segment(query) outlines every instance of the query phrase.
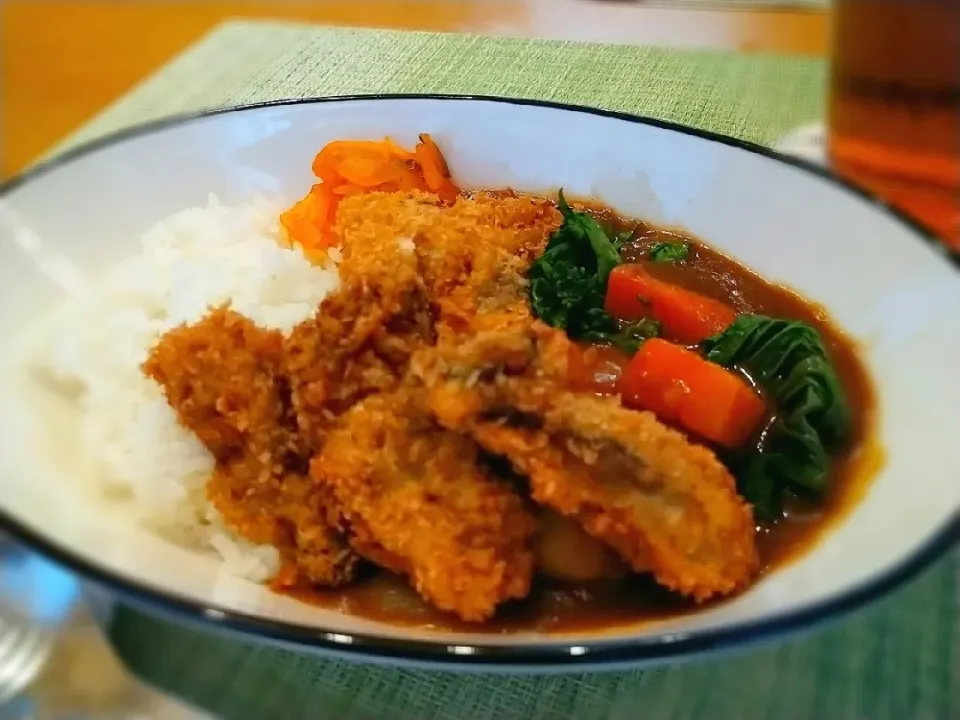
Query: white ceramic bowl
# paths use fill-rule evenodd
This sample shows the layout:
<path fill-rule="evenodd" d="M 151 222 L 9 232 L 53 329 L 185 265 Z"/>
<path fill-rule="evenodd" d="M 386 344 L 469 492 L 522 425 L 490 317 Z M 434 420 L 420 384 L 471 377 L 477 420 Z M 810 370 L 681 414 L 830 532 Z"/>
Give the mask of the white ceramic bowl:
<path fill-rule="evenodd" d="M 354 658 L 516 670 L 622 666 L 671 659 L 782 634 L 856 608 L 904 582 L 953 544 L 960 532 L 960 278 L 953 259 L 920 230 L 877 201 L 846 186 L 825 172 L 748 144 L 679 126 L 596 110 L 505 99 L 390 96 L 276 103 L 160 122 L 94 143 L 8 184 L 0 196 L 0 336 L 5 340 L 0 390 L 0 520 L 4 529 L 114 592 L 154 609 L 265 639 Z M 442 145 L 461 186 L 551 191 L 561 185 L 571 194 L 597 197 L 625 213 L 686 228 L 761 273 L 820 303 L 863 345 L 863 355 L 877 386 L 886 463 L 858 506 L 806 556 L 765 578 L 736 600 L 681 618 L 612 632 L 567 635 L 519 634 L 466 634 L 401 628 L 306 605 L 223 573 L 215 560 L 165 543 L 100 504 L 86 488 L 84 452 L 77 442 L 74 409 L 41 393 L 22 367 L 22 346 L 36 320 L 67 297 L 65 266 L 93 273 L 133 251 L 135 239 L 155 221 L 217 193 L 224 203 L 243 201 L 255 193 L 298 198 L 311 183 L 310 160 L 323 143 L 336 138 L 391 137 L 409 144 L 419 131 L 432 133 Z"/>

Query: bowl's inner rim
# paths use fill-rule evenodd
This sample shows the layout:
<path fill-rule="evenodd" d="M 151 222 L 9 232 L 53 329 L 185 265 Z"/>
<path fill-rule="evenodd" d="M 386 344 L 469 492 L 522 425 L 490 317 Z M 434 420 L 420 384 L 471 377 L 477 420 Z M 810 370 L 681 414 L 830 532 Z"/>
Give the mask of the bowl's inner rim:
<path fill-rule="evenodd" d="M 228 113 L 249 111 L 270 107 L 331 102 L 410 100 L 446 100 L 476 102 L 498 102 L 522 105 L 534 105 L 563 111 L 582 112 L 694 135 L 708 141 L 718 142 L 808 171 L 862 197 L 926 241 L 934 241 L 926 231 L 886 206 L 877 204 L 870 195 L 847 184 L 823 169 L 801 161 L 779 155 L 761 146 L 670 123 L 612 112 L 546 102 L 493 97 L 417 95 L 361 95 L 346 97 L 281 101 L 222 109 L 162 120 L 126 130 L 77 148 L 0 186 L 0 198 L 14 191 L 16 187 L 102 147 L 182 123 Z M 741 627 L 720 628 L 720 632 L 704 631 L 696 633 L 705 642 L 712 636 L 730 635 L 754 630 L 762 633 L 762 625 L 806 624 L 814 616 L 829 613 L 829 606 L 841 611 L 844 604 L 853 606 L 894 586 L 929 562 L 953 542 L 960 533 L 960 510 L 954 518 L 931 535 L 926 545 L 885 576 L 875 579 L 871 587 L 856 588 L 843 595 L 780 617 L 772 617 L 765 623 L 743 623 Z M 169 610 L 196 615 L 198 610 L 208 620 L 221 612 L 227 621 L 241 624 L 268 625 L 282 637 L 290 637 L 290 630 L 299 627 L 225 609 L 203 608 L 196 601 L 166 595 L 162 590 L 139 587 L 134 583 L 99 572 L 94 566 L 72 555 L 69 550 L 53 547 L 36 533 L 0 511 L 0 526 L 66 564 L 104 584 L 141 599 L 156 595 Z M 617 647 L 617 640 L 597 643 L 591 641 L 592 646 Z M 960 265 L 960 255 L 944 254 L 945 259 Z M 433 646 L 432 641 L 417 641 L 418 646 Z M 488 646 L 489 651 L 503 651 L 503 646 Z M 678 642 L 698 639 L 694 637 L 674 640 Z M 384 642 L 384 638 L 370 638 L 374 642 Z M 544 643 L 543 647 L 553 646 L 557 643 Z"/>

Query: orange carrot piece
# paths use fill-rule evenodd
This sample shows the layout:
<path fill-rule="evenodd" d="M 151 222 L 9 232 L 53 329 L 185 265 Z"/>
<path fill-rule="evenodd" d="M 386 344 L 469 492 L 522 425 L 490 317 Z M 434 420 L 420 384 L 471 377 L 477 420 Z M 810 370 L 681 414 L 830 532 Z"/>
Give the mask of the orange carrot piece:
<path fill-rule="evenodd" d="M 419 166 L 415 166 L 399 178 L 390 189 L 407 192 L 413 191 L 430 192 L 421 172 L 419 172 Z"/>
<path fill-rule="evenodd" d="M 384 141 L 388 148 L 390 153 L 395 157 L 401 160 L 408 161 L 415 161 L 415 154 L 404 149 L 392 140 L 391 138 L 387 137 Z"/>
<path fill-rule="evenodd" d="M 683 347 L 658 338 L 646 340 L 630 361 L 618 383 L 624 405 L 631 408 L 652 411 L 664 421 L 676 424 L 696 435 L 723 446 L 733 448 L 742 445 L 758 427 L 767 410 L 765 402 L 743 378 Z"/>
<path fill-rule="evenodd" d="M 337 185 L 331 185 L 331 189 L 330 192 L 335 196 L 340 198 L 352 195 L 368 192 L 368 188 L 362 187 L 345 182 Z"/>
<path fill-rule="evenodd" d="M 617 318 L 631 321 L 651 317 L 660 322 L 663 333 L 671 339 L 687 344 L 696 344 L 710 336 L 724 331 L 736 319 L 736 312 L 729 306 L 717 300 L 669 283 L 654 278 L 639 265 L 624 264 L 617 267 L 610 273 L 605 300 L 605 311 Z"/>
<path fill-rule="evenodd" d="M 329 185 L 323 184 L 315 184 L 308 194 L 280 216 L 280 222 L 286 231 L 290 241 L 299 245 L 306 250 L 323 250 L 333 245 L 332 229 L 338 199 L 334 196 Z"/>
<path fill-rule="evenodd" d="M 440 150 L 429 134 L 421 134 L 415 150 L 415 156 L 429 190 L 437 194 L 444 203 L 452 204 L 459 193 L 459 188 L 452 182 L 448 166 Z"/>
<path fill-rule="evenodd" d="M 393 158 L 384 159 L 361 155 L 354 157 L 347 157 L 341 160 L 336 167 L 336 173 L 345 181 L 354 185 L 370 189 L 376 189 L 384 185 L 395 181 L 408 171 L 402 163 L 403 162 Z"/>
<path fill-rule="evenodd" d="M 377 165 L 386 164 L 390 158 L 389 146 L 380 141 L 333 141 L 324 146 L 315 157 L 312 165 L 312 169 L 315 175 L 325 182 L 335 182 L 343 177 L 339 174 L 339 167 L 344 160 L 363 158 Z"/>

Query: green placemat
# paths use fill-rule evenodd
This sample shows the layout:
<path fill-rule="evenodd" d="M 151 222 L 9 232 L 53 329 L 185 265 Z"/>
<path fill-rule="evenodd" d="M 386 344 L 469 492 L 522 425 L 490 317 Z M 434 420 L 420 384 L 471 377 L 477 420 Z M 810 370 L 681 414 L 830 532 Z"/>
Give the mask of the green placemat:
<path fill-rule="evenodd" d="M 550 678 L 458 675 L 372 668 L 329 661 L 191 630 L 121 607 L 115 615 L 109 634 L 124 661 L 145 680 L 228 719 L 289 718 L 388 720 L 666 719 L 955 720 L 960 717 L 960 623 L 958 619 L 960 565 L 955 554 L 894 596 L 846 621 L 786 644 L 673 668 Z M 793 126 L 820 117 L 824 65 L 811 60 L 573 43 L 313 28 L 280 24 L 230 23 L 218 30 L 69 139 L 59 149 L 138 122 L 176 112 L 287 97 L 370 92 L 433 92 L 499 94 L 549 99 L 642 113 L 768 144 Z"/>
<path fill-rule="evenodd" d="M 690 52 L 648 47 L 439 34 L 324 28 L 285 23 L 230 22 L 222 26 L 59 145 L 56 151 L 130 125 L 171 114 L 241 103 L 336 94 L 411 92 L 502 95 L 555 100 L 643 114 L 709 129 L 767 144 L 794 126 L 821 117 L 825 65 L 820 60 L 764 55 L 746 55 L 717 51 Z"/>
<path fill-rule="evenodd" d="M 895 595 L 851 618 L 793 642 L 679 666 L 641 671 L 583 674 L 560 677 L 474 675 L 386 669 L 332 662 L 186 629 L 127 610 L 119 611 L 110 631 L 122 659 L 139 675 L 160 688 L 229 719 L 390 720 L 754 720 L 956 720 L 960 715 L 960 647 L 957 636 L 958 564 L 950 558 Z"/>

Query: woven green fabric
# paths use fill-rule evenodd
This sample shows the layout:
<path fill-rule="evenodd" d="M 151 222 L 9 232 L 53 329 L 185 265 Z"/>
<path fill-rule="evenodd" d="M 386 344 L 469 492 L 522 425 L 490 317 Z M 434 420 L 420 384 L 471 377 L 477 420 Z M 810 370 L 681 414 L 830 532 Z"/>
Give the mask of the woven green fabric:
<path fill-rule="evenodd" d="M 685 666 L 644 671 L 549 678 L 457 675 L 372 668 L 329 661 L 188 629 L 120 607 L 109 633 L 123 660 L 145 680 L 228 719 L 289 718 L 391 720 L 676 719 L 946 720 L 960 718 L 960 625 L 958 621 L 959 565 L 954 556 L 875 608 L 800 640 Z M 434 92 L 496 94 L 552 99 L 627 111 L 673 120 L 764 143 L 821 114 L 823 63 L 808 60 L 558 42 L 311 28 L 279 24 L 230 23 L 210 36 L 73 136 L 62 148 L 132 124 L 175 112 L 279 98 L 369 92 Z"/>
<path fill-rule="evenodd" d="M 679 666 L 641 671 L 587 674 L 559 677 L 471 675 L 386 669 L 333 662 L 186 629 L 126 609 L 118 612 L 110 631 L 116 648 L 131 669 L 152 684 L 228 719 L 395 720 L 755 720 L 956 720 L 960 715 L 960 633 L 958 629 L 958 563 L 949 558 L 902 591 L 854 617 L 784 644 Z"/>
<path fill-rule="evenodd" d="M 821 117 L 825 66 L 818 60 L 709 51 L 688 52 L 648 47 L 482 37 L 463 35 L 319 28 L 283 23 L 232 22 L 213 33 L 58 146 L 58 150 L 139 122 L 173 114 L 233 104 L 322 95 L 391 92 L 415 92 L 500 95 L 554 100 L 642 114 L 696 126 L 767 144 L 794 126 Z"/>

